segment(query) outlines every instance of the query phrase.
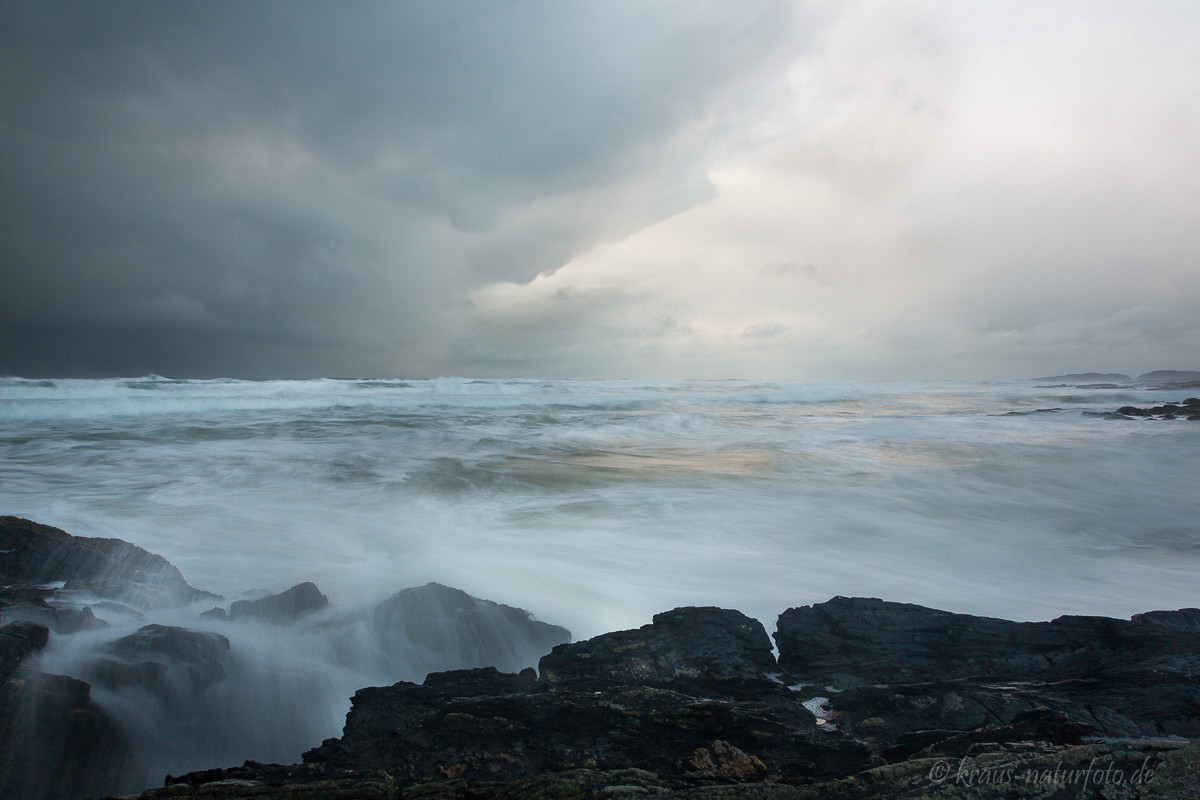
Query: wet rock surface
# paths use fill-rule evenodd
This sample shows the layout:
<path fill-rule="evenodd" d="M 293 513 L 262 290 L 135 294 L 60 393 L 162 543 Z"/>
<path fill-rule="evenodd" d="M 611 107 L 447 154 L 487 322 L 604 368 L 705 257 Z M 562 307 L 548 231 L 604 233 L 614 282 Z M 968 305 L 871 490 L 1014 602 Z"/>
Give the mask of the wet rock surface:
<path fill-rule="evenodd" d="M 92 684 L 110 689 L 134 686 L 144 689 L 157 697 L 168 708 L 180 708 L 202 693 L 204 689 L 226 677 L 231 664 L 230 644 L 228 639 L 216 633 L 189 630 L 176 627 L 152 624 L 103 647 L 100 655 L 85 666 L 85 675 Z"/>
<path fill-rule="evenodd" d="M 78 798 L 121 787 L 121 776 L 134 753 L 120 723 L 93 697 L 92 684 L 80 678 L 43 672 L 37 657 L 53 636 L 74 636 L 111 627 L 105 617 L 127 621 L 141 618 L 141 609 L 168 608 L 215 596 L 189 586 L 177 569 L 161 557 L 122 540 L 73 536 L 59 529 L 12 516 L 0 516 L 0 626 L 0 761 L 0 798 Z M 165 689 L 166 663 L 131 662 L 116 649 L 97 674 L 101 676 Z"/>
<path fill-rule="evenodd" d="M 763 624 L 736 611 L 709 607 L 677 609 L 657 615 L 645 626 L 570 644 L 567 630 L 533 620 L 526 612 L 433 584 L 403 591 L 356 615 L 278 628 L 369 637 L 382 660 L 403 653 L 432 663 L 478 665 L 357 691 L 340 737 L 327 739 L 291 765 L 257 763 L 166 777 L 164 787 L 143 792 L 142 798 L 614 798 L 629 797 L 854 798 L 1193 798 L 1200 778 L 1200 730 L 1200 609 L 1147 612 L 1128 620 L 1068 615 L 1048 622 L 1011 622 L 865 598 L 840 598 L 783 612 L 776 625 L 777 662 Z M 146 752 L 166 730 L 185 748 L 192 725 L 235 695 L 219 692 L 238 665 L 228 638 L 217 633 L 151 623 L 123 636 L 90 625 L 93 609 L 137 621 L 149 581 L 146 570 L 133 570 L 121 600 L 69 605 L 71 577 L 22 564 L 23 578 L 0 590 L 0 614 L 23 614 L 0 628 L 0 797 L 81 799 L 123 789 L 128 765 L 147 765 Z M 325 606 L 315 585 L 305 584 L 248 605 L 251 619 L 293 622 Z M 56 637 L 98 637 L 79 677 L 42 673 L 40 653 Z M 128 728 L 96 702 L 96 691 L 136 698 L 147 719 L 171 721 L 139 732 Z M 50 540 L 27 548 L 48 553 L 72 546 L 61 531 L 20 520 L 7 526 Z M 515 670 L 541 650 L 540 670 Z"/>
<path fill-rule="evenodd" d="M 26 622 L 15 622 L 0 628 L 0 798 L 42 797 L 54 800 L 84 796 L 106 786 L 113 787 L 129 755 L 128 745 L 112 718 L 92 700 L 88 683 L 68 676 L 44 674 L 30 667 L 29 660 L 46 646 L 49 634 L 47 626 Z"/>
<path fill-rule="evenodd" d="M 156 608 L 178 606 L 202 599 L 221 599 L 215 595 L 191 587 L 179 571 L 164 558 L 120 539 L 75 536 L 56 528 L 13 516 L 0 516 L 0 550 L 4 550 L 4 558 L 0 560 L 0 581 L 10 593 L 28 592 L 41 593 L 44 600 L 61 594 L 57 588 L 47 588 L 43 585 L 58 582 L 66 592 L 82 592 L 140 608 Z"/>
<path fill-rule="evenodd" d="M 866 740 L 882 742 L 917 730 L 966 730 L 989 725 L 1010 726 L 1023 715 L 1041 709 L 1061 713 L 1074 725 L 1086 726 L 1091 734 L 1108 737 L 1200 736 L 1200 609 L 1146 613 L 1127 620 L 1069 615 L 1047 622 L 1019 622 L 957 614 L 875 599 L 838 597 L 824 604 L 790 609 L 780 617 L 777 634 L 781 667 L 802 681 L 845 689 L 829 699 L 839 724 Z"/>
<path fill-rule="evenodd" d="M 1149 407 L 1123 406 L 1111 412 L 1083 412 L 1088 416 L 1096 416 L 1107 419 L 1143 419 L 1200 421 L 1200 398 L 1190 397 L 1176 403 L 1167 403 Z"/>
<path fill-rule="evenodd" d="M 656 614 L 650 624 L 635 630 L 613 632 L 582 642 L 557 646 L 538 663 L 544 683 L 585 690 L 589 688 L 604 689 L 616 685 L 660 686 L 680 689 L 691 687 L 699 694 L 723 695 L 740 691 L 742 682 L 750 682 L 756 692 L 761 681 L 771 682 L 778 669 L 769 638 L 761 623 L 737 611 L 708 607 L 693 607 Z"/>
<path fill-rule="evenodd" d="M 436 584 L 404 590 L 364 610 L 334 619 L 322 613 L 329 600 L 310 582 L 280 593 L 203 613 L 171 610 L 183 603 L 221 599 L 190 587 L 166 560 L 120 540 L 78 538 L 58 529 L 14 517 L 0 520 L 0 550 L 5 550 L 0 589 L 0 797 L 15 800 L 88 797 L 132 791 L 161 782 L 165 773 L 230 762 L 248 753 L 295 758 L 329 734 L 356 683 L 336 689 L 340 669 L 396 678 L 465 666 L 497 665 L 520 670 L 571 636 L 566 629 L 536 621 L 526 612 Z M 148 618 L 177 622 L 191 618 L 201 630 L 169 624 L 143 624 Z M 369 781 L 357 772 L 349 796 L 362 796 Z M 342 784 L 326 782 L 317 796 L 335 796 Z"/>
<path fill-rule="evenodd" d="M 1053 797 L 1192 798 L 1200 775 L 1200 749 L 1186 741 L 1200 732 L 1200 610 L 1156 611 L 1125 620 L 1077 616 L 1030 624 L 964 615 L 868 598 L 836 598 L 826 603 L 791 609 L 781 616 L 775 637 L 781 654 L 777 665 L 762 625 L 736 611 L 689 607 L 657 615 L 648 626 L 557 647 L 540 662 L 541 675 L 479 669 L 430 674 L 423 684 L 403 683 L 358 691 L 341 738 L 328 740 L 291 766 L 254 764 L 181 776 L 141 797 L 336 796 L 360 786 L 364 796 L 404 798 L 616 797 L 865 798 Z"/>

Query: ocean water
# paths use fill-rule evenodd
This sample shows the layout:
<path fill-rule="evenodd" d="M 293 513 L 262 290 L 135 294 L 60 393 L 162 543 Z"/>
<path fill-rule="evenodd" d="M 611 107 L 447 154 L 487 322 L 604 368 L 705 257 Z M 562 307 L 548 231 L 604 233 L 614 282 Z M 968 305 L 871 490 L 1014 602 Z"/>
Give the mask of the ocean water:
<path fill-rule="evenodd" d="M 206 604 L 115 623 L 107 630 L 52 637 L 40 668 L 86 678 L 89 663 L 108 643 L 150 621 L 219 632 L 231 639 L 235 668 L 229 678 L 179 709 L 159 708 L 139 692 L 92 691 L 136 745 L 139 757 L 114 784 L 95 784 L 97 794 L 158 785 L 164 774 L 255 760 L 289 762 L 339 730 L 355 688 L 422 678 L 425 670 L 465 665 L 448 656 L 424 657 L 401 648 L 382 660 L 373 653 L 372 632 L 345 620 L 401 589 L 434 581 L 523 609 L 582 638 L 647 623 L 656 612 L 687 604 L 741 609 L 771 630 L 781 610 L 842 595 L 873 596 L 964 612 L 1030 620 L 1072 613 L 1123 616 L 1146 610 L 1200 605 L 1200 424 L 1184 421 L 1114 421 L 1081 413 L 1184 399 L 1185 392 L 1041 388 L 1029 382 L 864 384 L 721 381 L 347 380 L 277 381 L 175 380 L 153 377 L 125 380 L 0 380 L 0 510 L 87 536 L 117 536 L 165 557 L 195 586 L 235 600 L 313 580 L 332 601 L 320 624 L 288 627 L 200 619 Z"/>
<path fill-rule="evenodd" d="M 1145 609 L 1200 605 L 1200 425 L 1183 421 L 1111 421 L 1080 414 L 1183 398 L 1181 392 L 1039 388 L 1031 383 L 812 384 L 729 381 L 329 380 L 262 382 L 149 378 L 127 380 L 0 380 L 0 512 L 25 516 L 79 535 L 120 537 L 169 558 L 193 585 L 232 598 L 312 580 L 338 605 L 359 605 L 433 580 L 530 611 L 583 637 L 646 623 L 655 612 L 690 603 L 734 607 L 762 620 L 769 630 L 783 609 L 843 595 L 865 595 L 1019 619 L 1045 619 L 1065 612 L 1126 616 Z"/>

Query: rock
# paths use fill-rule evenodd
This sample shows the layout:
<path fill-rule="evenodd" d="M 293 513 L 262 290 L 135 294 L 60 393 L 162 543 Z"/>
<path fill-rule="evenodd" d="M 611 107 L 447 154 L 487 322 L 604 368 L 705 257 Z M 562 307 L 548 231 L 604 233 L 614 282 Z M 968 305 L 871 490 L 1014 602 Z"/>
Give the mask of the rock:
<path fill-rule="evenodd" d="M 1095 731 L 1091 726 L 1071 721 L 1065 713 L 1036 708 L 1018 713 L 1007 723 L 984 724 L 964 730 L 927 729 L 897 736 L 897 742 L 883 753 L 888 761 L 899 761 L 917 756 L 926 757 L 965 756 L 988 748 L 1015 743 L 1041 743 L 1047 745 L 1077 745 L 1087 736 L 1093 735 Z"/>
<path fill-rule="evenodd" d="M 260 779 L 265 766 L 248 762 L 247 767 L 194 773 L 177 778 L 168 776 L 166 787 L 144 791 L 137 796 L 140 800 L 237 800 L 243 798 L 259 800 L 401 800 L 395 780 L 385 773 L 352 773 L 333 776 L 327 774 L 292 769 L 283 777 Z M 217 773 L 231 777 L 210 778 L 210 773 Z M 232 777 L 240 773 L 256 776 L 252 778 Z"/>
<path fill-rule="evenodd" d="M 10 800 L 70 800 L 118 791 L 120 775 L 130 755 L 128 744 L 112 717 L 91 699 L 90 687 L 86 682 L 66 676 L 45 674 L 29 671 L 21 680 L 9 679 L 0 688 L 0 796 Z"/>
<path fill-rule="evenodd" d="M 0 628 L 0 796 L 10 800 L 33 800 L 43 798 L 73 798 L 116 789 L 118 776 L 128 755 L 126 744 L 112 718 L 91 700 L 88 683 L 62 675 L 48 675 L 30 669 L 25 660 L 46 646 L 50 630 L 44 625 L 17 621 Z"/>
<path fill-rule="evenodd" d="M 220 620 L 226 620 L 228 617 L 227 613 L 223 607 L 214 607 L 201 613 L 199 617 Z"/>
<path fill-rule="evenodd" d="M 490 669 L 444 676 L 420 686 L 411 683 L 358 691 L 341 740 L 331 740 L 304 755 L 306 764 L 357 770 L 386 770 L 405 783 L 451 778 L 506 781 L 570 769 L 646 769 L 665 779 L 692 782 L 774 774 L 795 781 L 846 773 L 870 765 L 868 749 L 844 737 L 819 732 L 813 719 L 798 703 L 723 700 L 697 696 L 662 688 L 624 684 L 596 692 L 589 687 L 580 692 L 565 683 L 532 682 L 532 676 L 502 676 Z"/>
<path fill-rule="evenodd" d="M 143 613 L 126 605 L 110 601 L 102 601 L 92 605 L 93 610 L 98 610 L 102 612 L 109 613 L 139 621 L 144 619 Z"/>
<path fill-rule="evenodd" d="M 176 627 L 151 624 L 102 648 L 102 655 L 89 661 L 83 668 L 87 679 L 98 686 L 114 690 L 134 686 L 142 688 L 159 698 L 167 709 L 180 710 L 196 702 L 205 688 L 226 677 L 231 664 L 229 640 L 225 637 L 211 632 L 194 631 Z"/>
<path fill-rule="evenodd" d="M 750 755 L 722 740 L 716 739 L 707 747 L 699 747 L 694 750 L 692 756 L 686 763 L 685 768 L 690 777 L 705 779 L 723 779 L 734 782 L 742 783 L 759 779 L 765 776 L 768 770 L 762 761 L 755 756 Z"/>
<path fill-rule="evenodd" d="M 1064 409 L 1060 407 L 1056 407 L 1052 408 L 1042 408 L 1024 411 L 1012 411 L 1006 412 L 998 416 L 1014 417 L 1012 416 L 1029 416 L 1043 414 L 1057 413 L 1063 411 Z"/>
<path fill-rule="evenodd" d="M 19 665 L 31 655 L 42 650 L 48 642 L 48 626 L 29 622 L 12 622 L 0 628 L 0 680 L 4 680 L 14 673 Z"/>
<path fill-rule="evenodd" d="M 1127 620 L 1066 615 L 1050 622 L 1022 623 L 959 614 L 867 598 L 835 598 L 827 603 L 791 609 L 781 615 L 777 634 L 781 666 L 798 680 L 848 689 L 831 697 L 832 718 L 849 732 L 884 749 L 914 732 L 936 729 L 966 731 L 989 725 L 1011 726 L 1025 714 L 1041 709 L 1065 714 L 1070 721 L 1108 737 L 1198 736 L 1200 727 L 1200 610 L 1151 612 Z"/>
<path fill-rule="evenodd" d="M 814 717 L 773 675 L 778 671 L 766 633 L 760 623 L 737 612 L 713 608 L 684 608 L 661 614 L 641 629 L 607 634 L 585 642 L 558 646 L 540 661 L 541 678 L 530 669 L 514 676 L 490 668 L 430 674 L 423 685 L 405 682 L 356 692 L 343 736 L 304 754 L 306 765 L 345 770 L 386 770 L 406 783 L 443 779 L 511 781 L 563 770 L 648 770 L 663 779 L 690 782 L 748 780 L 774 775 L 795 782 L 867 767 L 871 757 L 866 748 L 844 736 L 819 730 Z"/>
<path fill-rule="evenodd" d="M 1101 413 L 1093 412 L 1082 412 L 1088 416 L 1095 416 L 1108 419 L 1130 419 L 1137 418 L 1171 420 L 1182 418 L 1190 420 L 1200 419 L 1200 399 L 1194 398 L 1188 398 L 1178 403 L 1167 403 L 1146 408 L 1142 408 L 1134 406 L 1122 406 L 1114 412 Z"/>
<path fill-rule="evenodd" d="M 18 584 L 9 586 L 0 587 L 0 604 L 14 604 L 25 601 L 38 600 L 46 600 L 55 596 L 61 588 L 57 582 L 45 585 Z"/>
<path fill-rule="evenodd" d="M 463 591 L 433 583 L 421 587 L 405 589 L 386 599 L 367 611 L 335 624 L 347 629 L 356 624 L 365 629 L 359 638 L 370 642 L 370 652 L 355 656 L 355 660 L 372 659 L 380 671 L 393 672 L 402 663 L 408 673 L 422 677 L 430 672 L 455 668 L 494 667 L 506 672 L 515 672 L 532 665 L 556 645 L 570 641 L 570 632 L 564 628 L 535 620 L 527 611 L 474 597 Z"/>
<path fill-rule="evenodd" d="M 307 615 L 328 607 L 328 598 L 311 582 L 304 582 L 281 593 L 254 600 L 243 600 L 232 603 L 229 612 L 230 619 L 251 618 L 281 624 L 294 622 Z"/>
<path fill-rule="evenodd" d="M 978 617 L 867 598 L 836 598 L 826 603 L 791 609 L 781 615 L 776 635 L 782 663 L 776 666 L 763 626 L 733 610 L 688 607 L 657 615 L 649 626 L 558 646 L 541 660 L 541 677 L 530 668 L 514 674 L 487 668 L 432 673 L 422 682 L 361 689 L 354 695 L 343 733 L 304 754 L 304 763 L 289 766 L 256 764 L 184 775 L 142 797 L 308 797 L 361 796 L 433 800 L 501 798 L 834 798 L 868 800 L 887 798 L 1076 797 L 1177 800 L 1192 797 L 1200 771 L 1198 748 L 1179 737 L 1200 736 L 1200 610 L 1154 611 L 1125 620 L 1071 616 L 1034 624 Z M 822 726 L 804 704 L 812 692 L 788 689 L 777 677 L 842 685 L 823 699 Z M 1106 784 L 1079 786 L 1098 768 L 1111 778 Z"/>
<path fill-rule="evenodd" d="M 0 521 L 0 550 L 5 551 L 5 557 L 0 563 L 0 580 L 13 584 L 43 584 L 57 581 L 66 582 L 68 589 L 85 590 L 98 596 L 145 608 L 172 607 L 207 598 L 221 598 L 189 586 L 178 570 L 163 558 L 120 539 L 77 537 L 56 528 L 13 516 L 1 516 Z"/>
<path fill-rule="evenodd" d="M 1153 415 L 1153 411 L 1150 409 L 1145 409 L 1132 406 L 1125 406 L 1118 409 L 1115 413 L 1129 417 L 1149 417 Z"/>
<path fill-rule="evenodd" d="M 1102 419 L 1115 420 L 1130 420 L 1134 418 L 1117 412 L 1100 412 L 1084 411 L 1080 413 L 1083 416 L 1088 416 L 1097 417 Z"/>
<path fill-rule="evenodd" d="M 770 681 L 779 670 L 772 652 L 771 643 L 761 623 L 736 611 L 709 607 L 677 609 L 654 616 L 652 623 L 639 629 L 605 634 L 584 642 L 558 645 L 538 663 L 543 680 L 551 684 L 565 683 L 581 688 L 593 685 L 629 684 L 650 686 L 685 685 L 703 686 L 710 691 L 723 684 L 727 687 L 738 681 Z"/>
<path fill-rule="evenodd" d="M 1066 615 L 1050 622 L 1018 622 L 954 613 L 876 599 L 836 597 L 825 603 L 789 609 L 780 616 L 775 637 L 780 653 L 780 667 L 801 680 L 846 688 L 867 683 L 899 684 L 965 678 L 993 680 L 1061 679 L 1090 675 L 1100 668 L 1115 669 L 1154 659 L 1167 659 L 1159 666 L 1181 671 L 1200 669 L 1200 631 L 1195 631 L 1196 609 L 1140 615 L 1131 620 Z"/>
<path fill-rule="evenodd" d="M 0 624 L 18 621 L 32 622 L 46 626 L 57 633 L 69 634 L 85 630 L 108 628 L 110 623 L 96 617 L 90 607 L 75 608 L 58 604 L 53 605 L 41 599 L 35 599 L 18 603 L 0 608 Z"/>

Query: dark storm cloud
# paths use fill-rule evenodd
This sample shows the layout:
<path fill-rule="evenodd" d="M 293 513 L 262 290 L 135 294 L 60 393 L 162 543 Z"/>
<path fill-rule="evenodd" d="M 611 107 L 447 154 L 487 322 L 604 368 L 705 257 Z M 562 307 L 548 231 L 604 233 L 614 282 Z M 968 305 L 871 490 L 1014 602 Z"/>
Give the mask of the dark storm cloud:
<path fill-rule="evenodd" d="M 710 105 L 794 43 L 787 7 L 763 4 L 733 12 L 693 4 L 197 3 L 9 3 L 0 8 L 0 290 L 6 311 L 0 326 L 0 372 L 35 374 L 138 372 L 265 375 L 452 371 L 447 348 L 469 290 L 490 281 L 522 281 L 558 266 L 597 241 L 621 235 L 693 203 L 708 190 L 696 157 Z"/>

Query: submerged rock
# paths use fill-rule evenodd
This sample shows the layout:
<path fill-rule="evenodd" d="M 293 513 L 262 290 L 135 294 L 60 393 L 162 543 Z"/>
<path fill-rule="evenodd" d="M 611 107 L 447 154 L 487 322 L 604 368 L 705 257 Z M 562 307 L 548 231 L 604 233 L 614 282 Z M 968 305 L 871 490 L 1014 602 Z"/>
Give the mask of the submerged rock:
<path fill-rule="evenodd" d="M 278 594 L 268 596 L 255 600 L 244 600 L 236 601 L 230 606 L 229 615 L 230 619 L 251 618 L 281 624 L 294 622 L 310 614 L 328 607 L 328 598 L 311 582 L 305 582 Z"/>
<path fill-rule="evenodd" d="M 0 516 L 0 549 L 6 552 L 0 563 L 0 580 L 9 584 L 32 585 L 65 581 L 67 589 L 85 591 L 97 596 L 144 608 L 174 607 L 203 599 L 221 599 L 217 596 L 191 587 L 176 568 L 162 557 L 119 539 L 74 536 L 56 528 L 13 516 Z"/>

